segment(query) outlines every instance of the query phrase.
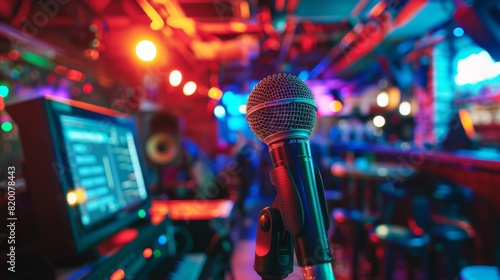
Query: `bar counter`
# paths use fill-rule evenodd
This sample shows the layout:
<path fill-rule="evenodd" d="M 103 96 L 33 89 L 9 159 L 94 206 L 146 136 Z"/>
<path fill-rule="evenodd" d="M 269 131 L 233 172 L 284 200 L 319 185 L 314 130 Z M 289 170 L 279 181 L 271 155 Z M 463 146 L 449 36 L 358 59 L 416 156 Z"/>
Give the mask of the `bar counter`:
<path fill-rule="evenodd" d="M 450 152 L 418 148 L 411 148 L 403 149 L 392 146 L 353 144 L 348 145 L 338 145 L 334 149 L 341 152 L 367 153 L 371 153 L 390 162 L 398 162 L 406 166 L 410 166 L 417 167 L 425 163 L 433 162 L 442 164 L 472 168 L 476 170 L 481 170 L 500 171 L 500 150 L 489 149 L 475 150 L 461 150 Z"/>
<path fill-rule="evenodd" d="M 477 264 L 495 264 L 495 253 L 499 253 L 500 242 L 500 152 L 493 150 L 461 150 L 452 152 L 414 148 L 400 149 L 388 146 L 359 144 L 350 144 L 348 145 L 338 145 L 332 148 L 333 153 L 349 162 L 364 161 L 372 165 L 389 164 L 396 167 L 398 172 L 386 180 L 403 180 L 407 177 L 409 172 L 427 171 L 451 180 L 457 184 L 471 189 L 473 193 L 473 199 L 472 203 L 473 211 L 472 224 L 478 234 L 475 241 L 475 252 L 480 252 L 473 257 Z"/>

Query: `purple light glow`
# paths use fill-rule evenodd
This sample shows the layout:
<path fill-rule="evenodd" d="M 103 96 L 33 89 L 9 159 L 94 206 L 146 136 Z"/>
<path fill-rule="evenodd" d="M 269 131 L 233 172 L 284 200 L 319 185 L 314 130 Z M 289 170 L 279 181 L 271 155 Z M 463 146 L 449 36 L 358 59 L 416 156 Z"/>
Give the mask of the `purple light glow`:
<path fill-rule="evenodd" d="M 333 80 L 323 81 L 316 80 L 314 81 L 305 81 L 308 86 L 310 87 L 315 99 L 316 103 L 318 107 L 318 112 L 319 116 L 332 116 L 339 113 L 333 112 L 330 107 L 330 103 L 334 100 L 333 96 L 331 93 L 331 89 L 343 88 L 344 86 L 343 82 L 337 80 Z"/>
<path fill-rule="evenodd" d="M 62 88 L 54 89 L 55 88 L 48 86 L 44 86 L 46 87 L 41 87 L 38 91 L 38 95 L 42 96 L 46 95 L 63 98 L 69 99 L 70 98 L 70 94 L 68 90 L 66 88 Z"/>

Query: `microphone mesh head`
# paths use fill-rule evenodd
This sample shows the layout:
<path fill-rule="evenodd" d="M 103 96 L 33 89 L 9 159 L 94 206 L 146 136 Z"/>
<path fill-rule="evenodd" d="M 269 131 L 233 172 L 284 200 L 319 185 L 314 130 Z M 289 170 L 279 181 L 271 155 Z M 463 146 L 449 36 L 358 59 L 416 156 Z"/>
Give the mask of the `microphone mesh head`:
<path fill-rule="evenodd" d="M 310 134 L 315 124 L 317 108 L 310 104 L 304 103 L 299 101 L 286 103 L 268 107 L 263 107 L 252 112 L 252 110 L 255 106 L 262 105 L 268 102 L 278 101 L 286 99 L 295 98 L 308 99 L 314 102 L 314 97 L 309 87 L 301 80 L 293 75 L 281 74 L 275 74 L 265 78 L 258 83 L 249 95 L 246 108 L 248 113 L 246 117 L 251 129 L 258 138 L 263 141 L 269 136 L 279 132 L 287 132 L 295 130 L 305 130 Z"/>

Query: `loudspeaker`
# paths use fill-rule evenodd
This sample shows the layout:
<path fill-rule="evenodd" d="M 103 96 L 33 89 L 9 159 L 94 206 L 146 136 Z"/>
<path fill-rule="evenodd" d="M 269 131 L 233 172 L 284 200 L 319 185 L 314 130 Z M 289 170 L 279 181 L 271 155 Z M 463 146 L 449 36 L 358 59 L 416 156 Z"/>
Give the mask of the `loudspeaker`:
<path fill-rule="evenodd" d="M 179 116 L 173 113 L 161 112 L 139 112 L 139 129 L 144 147 L 145 155 L 149 165 L 157 167 L 175 166 L 179 164 L 182 155 L 181 136 L 181 122 Z"/>
<path fill-rule="evenodd" d="M 481 47 L 487 51 L 494 60 L 500 61 L 500 0 L 475 0 L 470 6 L 464 1 L 458 1 L 457 8 L 453 16 L 454 21 L 467 32 L 470 37 Z"/>

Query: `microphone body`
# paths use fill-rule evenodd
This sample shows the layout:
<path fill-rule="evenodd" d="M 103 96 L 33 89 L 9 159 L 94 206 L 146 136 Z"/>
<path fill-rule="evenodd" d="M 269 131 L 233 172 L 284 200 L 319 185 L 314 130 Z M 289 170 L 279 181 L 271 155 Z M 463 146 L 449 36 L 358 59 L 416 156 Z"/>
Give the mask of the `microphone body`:
<path fill-rule="evenodd" d="M 285 227 L 292 237 L 298 262 L 302 268 L 305 279 L 334 279 L 333 270 L 331 264 L 332 258 L 327 236 L 328 223 L 325 196 L 321 178 L 318 171 L 314 168 L 308 139 L 315 124 L 317 108 L 312 92 L 304 82 L 295 76 L 284 74 L 280 74 L 267 77 L 258 83 L 252 91 L 247 102 L 247 120 L 254 134 L 269 146 L 269 150 L 273 165 L 273 169 L 270 174 L 271 180 L 277 191 L 276 201 Z"/>
<path fill-rule="evenodd" d="M 269 144 L 269 150 L 273 165 L 272 181 L 276 187 L 278 194 L 278 201 L 285 226 L 292 235 L 298 263 L 301 267 L 315 265 L 321 263 L 330 263 L 332 259 L 326 234 L 326 225 L 324 219 L 323 207 L 318 190 L 311 154 L 310 147 L 308 139 L 300 138 L 289 138 Z M 279 176 L 288 176 L 288 180 L 281 178 L 276 178 Z M 282 173 L 277 175 L 276 171 Z"/>

